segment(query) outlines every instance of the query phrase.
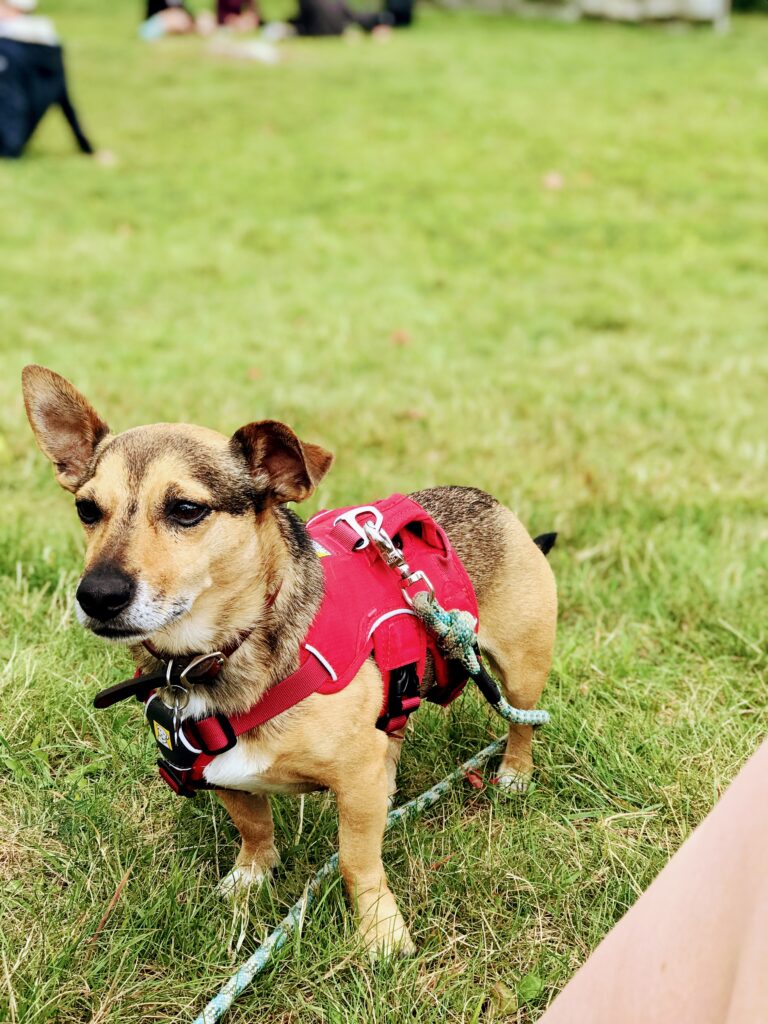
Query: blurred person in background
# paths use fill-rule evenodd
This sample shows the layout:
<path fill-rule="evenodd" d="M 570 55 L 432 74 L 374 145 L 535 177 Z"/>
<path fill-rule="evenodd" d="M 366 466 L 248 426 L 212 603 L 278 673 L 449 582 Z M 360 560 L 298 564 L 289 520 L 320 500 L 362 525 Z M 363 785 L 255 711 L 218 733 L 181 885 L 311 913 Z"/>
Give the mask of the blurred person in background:
<path fill-rule="evenodd" d="M 292 32 L 301 36 L 340 36 L 349 28 L 355 26 L 378 36 L 388 35 L 391 28 L 410 25 L 413 19 L 413 9 L 415 0 L 387 0 L 381 11 L 357 11 L 348 6 L 345 0 L 298 0 L 299 9 L 297 14 L 289 20 L 288 27 Z M 268 25 L 266 31 L 266 35 L 277 35 L 280 25 Z"/>
<path fill-rule="evenodd" d="M 108 163 L 114 159 L 110 153 L 96 153 L 81 126 L 68 92 L 62 47 L 51 19 L 30 14 L 36 8 L 36 0 L 0 0 L 0 157 L 19 158 L 48 108 L 58 105 L 67 119 L 81 153 L 97 156 L 101 162 Z"/>
<path fill-rule="evenodd" d="M 183 0 L 147 0 L 145 18 L 139 29 L 139 33 L 142 38 L 149 41 L 169 35 L 184 35 L 195 34 L 208 35 L 215 29 L 215 20 L 211 12 L 203 12 L 198 18 Z"/>
<path fill-rule="evenodd" d="M 257 28 L 261 20 L 259 11 L 254 0 L 217 0 L 216 20 L 218 25 L 236 31 L 252 31 Z"/>

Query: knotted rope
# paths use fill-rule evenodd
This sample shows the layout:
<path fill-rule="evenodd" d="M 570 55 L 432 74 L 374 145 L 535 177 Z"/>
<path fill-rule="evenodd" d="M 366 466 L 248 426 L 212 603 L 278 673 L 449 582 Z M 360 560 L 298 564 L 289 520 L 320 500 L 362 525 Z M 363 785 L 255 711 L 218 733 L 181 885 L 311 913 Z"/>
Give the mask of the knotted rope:
<path fill-rule="evenodd" d="M 412 599 L 412 609 L 434 636 L 447 659 L 460 663 L 479 687 L 497 713 L 510 723 L 531 726 L 547 725 L 551 719 L 547 711 L 538 709 L 528 710 L 516 708 L 507 702 L 498 689 L 493 678 L 481 661 L 476 631 L 477 620 L 468 612 L 454 609 L 450 611 L 442 608 L 432 592 L 420 591 Z"/>

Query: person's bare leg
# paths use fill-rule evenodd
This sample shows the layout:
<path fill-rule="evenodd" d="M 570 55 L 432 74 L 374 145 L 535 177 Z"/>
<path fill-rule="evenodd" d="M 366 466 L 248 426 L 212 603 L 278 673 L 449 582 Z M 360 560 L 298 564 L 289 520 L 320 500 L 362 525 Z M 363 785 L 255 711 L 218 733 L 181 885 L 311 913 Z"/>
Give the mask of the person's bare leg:
<path fill-rule="evenodd" d="M 688 839 L 631 910 L 621 919 L 540 1020 L 540 1024 L 569 1024 L 585 1020 L 593 1024 L 759 1024 L 768 1020 L 768 878 L 765 868 L 765 853 L 768 845 L 768 745 L 765 741 L 705 820 Z"/>
<path fill-rule="evenodd" d="M 185 10 L 178 8 L 168 8 L 160 13 L 165 31 L 166 35 L 180 35 L 193 33 L 195 30 L 195 24 L 194 20 Z"/>

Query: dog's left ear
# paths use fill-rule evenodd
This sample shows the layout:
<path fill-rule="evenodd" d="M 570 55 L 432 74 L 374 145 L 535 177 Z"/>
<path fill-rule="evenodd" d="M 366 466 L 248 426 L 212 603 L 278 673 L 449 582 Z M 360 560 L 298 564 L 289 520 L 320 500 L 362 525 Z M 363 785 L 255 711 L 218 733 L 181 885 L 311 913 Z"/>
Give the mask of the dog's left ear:
<path fill-rule="evenodd" d="M 42 366 L 28 365 L 22 371 L 22 384 L 24 400 L 29 421 L 41 451 L 53 463 L 57 481 L 66 490 L 76 492 L 84 477 L 97 446 L 109 432 L 109 428 L 81 393 L 63 377 Z"/>
<path fill-rule="evenodd" d="M 311 495 L 332 464 L 333 455 L 318 445 L 302 442 L 288 426 L 277 421 L 266 420 L 251 423 L 239 429 L 233 436 L 230 443 L 235 450 L 245 457 L 251 473 L 259 485 L 266 491 L 268 504 L 302 501 Z"/>

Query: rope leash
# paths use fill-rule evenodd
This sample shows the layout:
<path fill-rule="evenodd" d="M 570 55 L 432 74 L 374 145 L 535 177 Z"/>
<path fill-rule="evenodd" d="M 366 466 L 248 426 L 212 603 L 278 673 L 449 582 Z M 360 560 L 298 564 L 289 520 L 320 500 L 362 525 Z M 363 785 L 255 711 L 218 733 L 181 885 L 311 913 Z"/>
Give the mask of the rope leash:
<path fill-rule="evenodd" d="M 551 718 L 546 711 L 537 709 L 519 709 L 512 706 L 502 695 L 495 680 L 483 663 L 476 632 L 477 622 L 469 612 L 456 609 L 448 611 L 437 601 L 433 585 L 423 571 L 413 572 L 405 559 L 402 551 L 378 522 L 366 522 L 363 527 L 365 544 L 371 542 L 387 565 L 399 575 L 404 600 L 434 636 L 449 661 L 454 660 L 462 665 L 493 709 L 504 719 L 513 724 L 536 726 L 548 724 Z M 411 588 L 422 584 L 426 589 L 411 594 Z"/>
<path fill-rule="evenodd" d="M 338 852 L 329 859 L 309 881 L 301 898 L 289 911 L 285 917 L 259 948 L 237 970 L 192 1024 L 212 1024 L 219 1021 L 258 973 L 265 968 L 273 956 L 301 926 L 307 912 L 319 893 L 324 881 L 338 870 Z M 462 780 L 466 773 L 478 768 L 493 756 L 502 752 L 506 743 L 505 737 L 494 742 L 482 750 L 424 793 L 390 812 L 387 817 L 387 830 L 391 826 L 421 813 L 441 800 L 455 783 Z"/>
<path fill-rule="evenodd" d="M 531 726 L 547 725 L 551 719 L 549 713 L 541 709 L 526 710 L 514 707 L 503 697 L 494 679 L 486 668 L 481 658 L 475 629 L 476 623 L 472 615 L 464 611 L 443 609 L 431 590 L 417 592 L 411 602 L 412 609 L 434 635 L 447 658 L 460 663 L 467 671 L 493 709 L 509 723 Z"/>

